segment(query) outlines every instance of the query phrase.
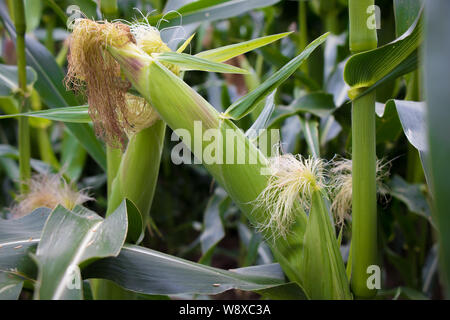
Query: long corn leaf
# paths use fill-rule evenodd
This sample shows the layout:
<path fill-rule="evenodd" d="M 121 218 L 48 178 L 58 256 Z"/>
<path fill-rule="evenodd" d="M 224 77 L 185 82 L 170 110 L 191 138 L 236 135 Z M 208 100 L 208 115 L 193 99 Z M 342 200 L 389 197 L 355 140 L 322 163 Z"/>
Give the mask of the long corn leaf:
<path fill-rule="evenodd" d="M 76 106 L 74 107 L 68 107 L 49 109 L 45 110 L 33 111 L 25 113 L 12 114 L 6 115 L 1 115 L 0 119 L 12 118 L 21 117 L 26 117 L 41 118 L 69 123 L 91 123 L 92 121 L 88 113 L 88 106 Z"/>
<path fill-rule="evenodd" d="M 125 201 L 116 211 L 107 218 L 103 219 L 95 213 L 81 207 L 76 207 L 72 212 L 61 206 L 56 207 L 50 215 L 44 227 L 36 253 L 36 259 L 39 270 L 35 295 L 37 299 L 82 299 L 81 278 L 78 268 L 80 264 L 91 259 L 118 255 L 127 235 L 127 209 Z M 59 253 L 55 257 L 55 252 Z"/>
<path fill-rule="evenodd" d="M 263 37 L 262 37 L 240 43 L 230 45 L 222 47 L 200 52 L 194 56 L 213 61 L 218 62 L 222 62 L 230 59 L 237 56 L 261 47 L 271 43 L 287 36 L 291 34 L 291 32 L 282 33 Z"/>
<path fill-rule="evenodd" d="M 148 294 L 181 294 L 185 293 L 204 294 L 216 294 L 234 288 L 244 290 L 257 291 L 261 294 L 276 298 L 292 299 L 297 298 L 307 298 L 300 287 L 292 283 L 286 283 L 283 273 L 278 264 L 271 264 L 228 271 L 210 267 L 146 248 L 127 244 L 123 246 L 118 256 L 97 260 L 85 266 L 81 266 L 83 278 L 96 278 L 109 279 L 132 291 Z M 48 232 L 56 220 L 57 216 L 46 222 L 50 213 L 49 209 L 42 208 L 21 219 L 1 221 L 0 226 L 0 244 L 2 248 L 0 252 L 0 271 L 16 270 L 15 274 L 29 278 L 33 272 L 22 273 L 25 262 L 27 268 L 35 272 L 34 262 L 27 257 L 27 253 L 40 242 L 40 235 L 45 224 L 44 234 L 41 241 L 47 241 Z M 57 235 L 64 231 L 70 222 L 78 222 L 84 217 L 74 212 L 67 212 L 65 217 L 59 216 L 57 220 L 64 219 L 61 231 L 56 230 L 53 241 L 57 241 Z M 94 214 L 93 223 L 103 221 Z M 289 285 L 289 291 L 283 293 L 282 287 Z M 6 280 L 0 283 L 0 287 L 7 284 Z M 88 226 L 93 222 L 83 220 Z M 93 250 L 95 246 L 93 242 L 89 247 Z M 101 233 L 100 227 L 95 233 Z M 108 233 L 114 230 L 104 230 Z M 66 243 L 68 240 L 60 239 Z"/>
<path fill-rule="evenodd" d="M 394 0 L 394 10 L 395 18 L 396 32 L 397 36 L 400 36 L 406 32 L 413 23 L 414 23 L 420 12 L 420 10 L 423 4 L 423 0 Z"/>
<path fill-rule="evenodd" d="M 373 86 L 379 85 L 381 81 L 385 81 L 400 76 L 413 70 L 417 67 L 417 49 L 423 41 L 423 22 L 420 16 L 410 28 L 400 37 L 394 41 L 388 44 L 378 48 L 353 55 L 347 62 L 344 71 L 344 79 L 351 88 L 349 92 L 349 97 L 354 100 L 368 93 L 373 91 Z"/>
<path fill-rule="evenodd" d="M 305 50 L 275 73 L 255 89 L 235 102 L 223 113 L 222 117 L 236 120 L 240 119 L 251 112 L 256 107 L 259 102 L 271 92 L 278 87 L 294 73 L 305 60 L 309 57 L 311 53 L 325 41 L 328 35 L 328 33 L 321 36 L 309 44 L 305 49 Z"/>
<path fill-rule="evenodd" d="M 197 70 L 202 71 L 217 72 L 224 73 L 247 74 L 248 71 L 231 65 L 212 61 L 198 57 L 186 54 L 173 52 L 168 52 L 157 55 L 156 60 L 179 66 L 184 71 Z"/>
<path fill-rule="evenodd" d="M 175 11 L 157 15 L 147 18 L 150 24 L 155 25 L 162 19 L 166 19 L 168 22 L 161 23 L 161 27 L 166 27 L 182 25 L 187 25 L 193 23 L 207 21 L 213 21 L 236 16 L 256 8 L 260 8 L 272 5 L 280 1 L 281 0 L 199 0 L 182 6 Z"/>
<path fill-rule="evenodd" d="M 118 257 L 99 260 L 88 266 L 83 271 L 83 276 L 89 278 L 103 278 L 111 280 L 129 290 L 149 294 L 161 294 L 165 295 L 189 293 L 202 294 L 217 294 L 230 289 L 237 289 L 251 291 L 273 288 L 285 284 L 284 277 L 277 265 L 273 265 L 258 267 L 252 267 L 251 273 L 240 270 L 232 271 L 223 270 L 199 264 L 173 256 L 149 249 L 131 245 L 125 245 Z M 297 292 L 302 290 L 297 285 Z"/>
<path fill-rule="evenodd" d="M 395 108 L 404 133 L 408 140 L 414 148 L 416 148 L 419 153 L 427 182 L 430 183 L 431 179 L 428 163 L 429 145 L 427 138 L 426 111 L 426 102 L 420 102 L 401 100 L 393 100 L 388 100 L 383 109 L 380 108 L 377 112 L 379 117 L 385 117 L 384 114 L 389 113 Z"/>
<path fill-rule="evenodd" d="M 17 300 L 21 292 L 23 284 L 23 278 L 11 273 L 0 271 L 0 300 Z"/>
<path fill-rule="evenodd" d="M 426 40 L 424 54 L 425 60 L 425 89 L 427 93 L 427 114 L 429 150 L 430 154 L 428 160 L 430 165 L 431 179 L 431 190 L 433 194 L 433 216 L 439 231 L 439 240 L 440 260 L 443 282 L 445 287 L 447 298 L 450 298 L 450 234 L 447 229 L 450 224 L 449 204 L 450 172 L 448 162 L 450 157 L 449 128 L 450 110 L 447 105 L 450 100 L 450 91 L 448 87 L 448 76 L 450 72 L 450 65 L 447 60 L 450 55 L 450 42 L 446 40 L 450 31 L 450 21 L 447 15 L 450 9 L 450 2 L 443 0 L 426 1 Z"/>

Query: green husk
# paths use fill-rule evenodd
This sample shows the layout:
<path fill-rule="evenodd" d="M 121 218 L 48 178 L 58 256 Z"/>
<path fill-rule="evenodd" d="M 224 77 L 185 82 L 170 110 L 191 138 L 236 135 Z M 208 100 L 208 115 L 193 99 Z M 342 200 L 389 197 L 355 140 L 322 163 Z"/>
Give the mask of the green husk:
<path fill-rule="evenodd" d="M 111 196 L 109 197 L 107 215 L 113 212 L 120 204 L 124 198 L 131 200 L 139 210 L 142 216 L 144 223 L 148 220 L 150 209 L 156 185 L 158 174 L 165 130 L 165 124 L 159 120 L 152 126 L 139 132 L 131 137 L 126 150 L 123 155 L 115 178 L 111 187 Z"/>
<path fill-rule="evenodd" d="M 218 151 L 224 158 L 227 153 L 233 152 L 235 159 L 238 151 L 256 160 L 256 163 L 235 164 L 223 163 L 204 164 L 206 168 L 226 191 L 247 217 L 253 225 L 259 226 L 265 223 L 268 217 L 268 212 L 256 206 L 254 202 L 267 185 L 269 177 L 260 173 L 268 169 L 268 161 L 256 146 L 246 138 L 244 133 L 228 119 L 222 119 L 217 111 L 195 91 L 161 64 L 149 57 L 144 58 L 140 57 L 138 61 L 133 61 L 136 56 L 130 57 L 126 51 L 115 48 L 108 49 L 121 65 L 124 73 L 144 98 L 157 110 L 159 115 L 173 130 L 182 129 L 186 130 L 195 138 L 195 121 L 201 121 L 203 131 L 210 129 L 218 129 L 222 133 L 222 137 L 226 137 L 225 131 L 230 128 L 234 133 L 234 141 L 225 138 L 218 142 Z M 263 235 L 267 240 L 274 254 L 289 279 L 302 286 L 306 283 L 309 274 L 301 275 L 299 271 L 302 263 L 302 254 L 304 247 L 304 238 L 307 222 L 307 216 L 299 204 L 294 207 L 295 219 L 286 238 L 280 237 L 269 229 L 262 230 Z M 344 271 L 343 276 L 346 281 L 340 282 L 343 287 L 341 291 L 334 292 L 324 291 L 315 295 L 316 298 L 328 299 L 335 298 L 349 298 L 347 282 Z M 204 150 L 211 142 L 210 141 L 194 141 L 194 146 L 189 147 L 197 158 L 201 159 Z M 314 254 L 329 255 L 329 251 Z M 238 146 L 243 146 L 243 150 L 236 150 Z M 325 260 L 332 260 L 335 258 L 325 258 Z"/>
<path fill-rule="evenodd" d="M 348 282 L 344 266 L 335 233 L 330 218 L 329 212 L 326 207 L 324 196 L 320 191 L 314 191 L 312 199 L 312 204 L 305 235 L 305 248 L 302 256 L 301 273 L 304 280 L 304 288 L 310 295 L 312 299 L 322 299 L 325 297 L 333 299 L 351 299 L 352 297 L 348 286 Z"/>

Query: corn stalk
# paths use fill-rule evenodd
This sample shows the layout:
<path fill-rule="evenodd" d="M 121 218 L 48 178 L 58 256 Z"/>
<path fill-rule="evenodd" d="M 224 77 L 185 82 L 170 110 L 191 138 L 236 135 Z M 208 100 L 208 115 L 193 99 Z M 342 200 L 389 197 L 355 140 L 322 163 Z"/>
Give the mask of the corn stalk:
<path fill-rule="evenodd" d="M 21 92 L 19 112 L 27 112 L 29 103 L 27 96 L 26 66 L 25 45 L 26 20 L 25 17 L 24 5 L 23 0 L 18 0 L 13 2 L 13 7 L 14 19 L 17 36 L 16 45 L 16 49 L 19 87 Z M 28 189 L 27 182 L 30 178 L 31 174 L 30 159 L 30 131 L 28 119 L 24 118 L 19 118 L 19 158 L 20 184 L 21 193 L 25 193 Z"/>
<path fill-rule="evenodd" d="M 376 294 L 376 290 L 367 288 L 367 268 L 377 263 L 377 216 L 376 193 L 376 152 L 375 129 L 375 91 L 353 101 L 352 110 L 352 177 L 353 181 L 352 186 L 352 272 L 351 280 L 353 293 L 358 297 L 367 298 L 372 297 Z M 367 11 L 370 6 L 374 6 L 374 0 L 349 0 L 350 29 L 350 48 L 353 53 L 363 52 L 377 47 L 377 40 L 376 29 L 369 28 Z"/>

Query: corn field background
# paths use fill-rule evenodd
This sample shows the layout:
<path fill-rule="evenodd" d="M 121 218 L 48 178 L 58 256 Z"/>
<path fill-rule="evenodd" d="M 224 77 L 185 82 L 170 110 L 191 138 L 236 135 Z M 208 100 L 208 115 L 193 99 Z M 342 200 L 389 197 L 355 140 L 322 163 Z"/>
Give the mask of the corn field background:
<path fill-rule="evenodd" d="M 450 61 L 450 1 L 443 0 L 0 0 L 0 300 L 183 299 L 338 299 L 421 300 L 450 298 L 450 215 L 447 203 L 450 195 L 450 107 Z M 207 161 L 207 155 L 216 160 L 223 156 L 227 162 Z M 260 142 L 265 132 L 277 133 Z"/>

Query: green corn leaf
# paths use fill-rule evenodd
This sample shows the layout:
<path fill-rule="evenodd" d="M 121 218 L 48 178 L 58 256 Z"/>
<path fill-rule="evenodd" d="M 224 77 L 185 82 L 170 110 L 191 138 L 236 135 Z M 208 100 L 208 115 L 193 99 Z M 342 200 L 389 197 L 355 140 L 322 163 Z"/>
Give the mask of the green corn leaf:
<path fill-rule="evenodd" d="M 17 99 L 13 96 L 0 96 L 0 107 L 5 114 L 11 114 L 18 113 L 19 111 L 19 103 Z"/>
<path fill-rule="evenodd" d="M 83 278 L 98 278 L 112 280 L 129 290 L 149 294 L 181 294 L 185 293 L 208 294 L 216 294 L 233 288 L 254 291 L 276 298 L 293 299 L 306 297 L 301 288 L 294 284 L 290 284 L 290 290 L 283 292 L 282 288 L 287 285 L 282 271 L 278 264 L 271 264 L 254 267 L 236 269 L 228 271 L 210 267 L 173 256 L 142 247 L 125 244 L 118 256 L 97 260 L 82 267 Z M 56 222 L 63 220 L 60 229 L 54 230 L 54 238 L 51 242 L 59 240 L 58 236 L 65 232 L 64 238 L 80 235 L 70 235 L 74 231 L 67 232 L 70 223 L 78 229 L 89 226 L 93 223 L 101 223 L 106 224 L 107 219 L 103 220 L 92 212 L 84 211 L 84 213 L 95 216 L 88 221 L 82 212 L 69 212 L 58 206 L 57 216 L 48 218 L 51 210 L 43 207 L 18 220 L 2 220 L 0 224 L 0 271 L 9 271 L 17 268 L 16 274 L 28 277 L 32 272 L 21 273 L 23 265 L 27 263 L 27 268 L 35 272 L 34 262 L 28 258 L 28 253 L 41 241 L 48 242 L 49 231 Z M 101 225 L 96 232 L 101 239 L 104 235 L 111 234 L 116 227 L 110 223 L 110 228 L 104 228 L 105 233 L 101 236 Z M 60 239 L 68 245 L 69 239 Z M 44 232 L 40 240 L 40 234 L 44 227 Z M 112 239 L 117 242 L 115 233 Z M 89 256 L 85 252 L 82 256 Z M 93 243 L 90 247 L 95 247 Z M 53 244 L 59 246 L 62 244 Z"/>
<path fill-rule="evenodd" d="M 253 50 L 271 43 L 287 36 L 293 32 L 288 32 L 262 37 L 247 41 L 222 47 L 200 52 L 194 56 L 205 59 L 216 62 L 223 62 L 237 56 Z"/>
<path fill-rule="evenodd" d="M 424 102 L 420 102 L 401 100 L 390 100 L 386 103 L 385 108 L 396 108 L 404 132 L 409 142 L 420 152 L 427 152 L 428 150 L 426 118 L 426 105 Z"/>
<path fill-rule="evenodd" d="M 202 71 L 215 72 L 228 73 L 247 74 L 249 71 L 228 64 L 220 63 L 211 61 L 201 58 L 187 54 L 182 53 L 170 52 L 167 52 L 156 55 L 156 60 L 179 66 L 184 71 L 197 70 Z"/>
<path fill-rule="evenodd" d="M 23 278 L 20 277 L 12 273 L 0 271 L 0 300 L 18 300 L 23 284 Z"/>
<path fill-rule="evenodd" d="M 418 52 L 416 50 L 408 57 L 403 61 L 392 69 L 392 71 L 385 76 L 374 83 L 374 84 L 367 88 L 362 89 L 361 91 L 357 90 L 352 91 L 351 88 L 348 92 L 348 96 L 354 100 L 355 100 L 363 96 L 372 92 L 382 85 L 387 83 L 390 81 L 407 74 L 417 69 L 419 60 Z"/>
<path fill-rule="evenodd" d="M 313 51 L 325 41 L 329 33 L 328 33 L 321 36 L 309 44 L 305 49 L 305 50 L 275 73 L 272 75 L 258 87 L 243 97 L 238 100 L 229 107 L 222 116 L 229 119 L 238 120 L 242 118 L 253 110 L 262 99 L 263 99 L 271 92 L 279 86 L 293 74 L 298 68 L 310 55 Z"/>
<path fill-rule="evenodd" d="M 429 150 L 429 144 L 427 138 L 426 113 L 426 105 L 424 102 L 420 102 L 401 100 L 396 100 L 392 99 L 387 102 L 384 108 L 377 107 L 377 114 L 382 121 L 384 118 L 387 122 L 378 121 L 377 124 L 380 130 L 385 130 L 379 133 L 384 137 L 388 131 L 393 131 L 394 135 L 391 139 L 396 137 L 397 127 L 396 122 L 400 121 L 404 133 L 410 143 L 418 150 L 427 182 L 431 183 L 431 173 L 428 167 L 427 161 Z M 395 113 L 394 108 L 398 115 L 398 119 Z M 377 139 L 378 137 L 378 129 L 377 131 Z M 386 123 L 390 122 L 394 124 Z"/>
<path fill-rule="evenodd" d="M 47 208 L 39 208 L 21 218 L 4 220 L 5 219 L 0 219 L 0 244 L 3 248 L 11 246 L 17 246 L 28 242 L 33 242 L 33 239 L 39 239 L 46 220 L 49 215 L 51 210 Z M 8 269 L 9 265 L 4 263 L 6 262 L 3 255 L 6 250 L 2 250 L 0 254 L 0 269 L 4 270 Z"/>
<path fill-rule="evenodd" d="M 256 8 L 260 8 L 272 5 L 280 1 L 281 0 L 200 0 L 187 4 L 177 9 L 176 12 L 170 12 L 149 17 L 148 20 L 151 25 L 156 25 L 162 18 L 168 21 L 160 24 L 162 28 L 181 25 L 187 25 L 192 23 L 225 19 L 236 16 Z"/>
<path fill-rule="evenodd" d="M 448 207 L 450 184 L 450 168 L 447 161 L 450 157 L 449 136 L 449 128 L 450 110 L 448 106 L 450 99 L 450 91 L 448 87 L 448 77 L 450 73 L 450 65 L 447 60 L 450 55 L 450 43 L 447 39 L 450 32 L 450 21 L 447 16 L 450 9 L 450 2 L 443 0 L 425 1 L 426 25 L 426 31 L 424 56 L 425 72 L 425 90 L 427 94 L 427 139 L 429 143 L 429 155 L 428 160 L 430 171 L 430 186 L 433 196 L 433 217 L 439 232 L 439 243 L 441 274 L 447 298 L 450 298 L 450 234 L 447 229 L 450 224 L 450 217 Z"/>
<path fill-rule="evenodd" d="M 43 7 L 42 1 L 28 0 L 24 0 L 25 17 L 26 23 L 26 31 L 27 33 L 31 33 L 39 26 L 41 19 L 42 15 Z"/>
<path fill-rule="evenodd" d="M 320 147 L 325 147 L 327 143 L 337 137 L 342 130 L 342 126 L 337 122 L 333 115 L 329 116 L 326 119 L 320 123 L 320 132 L 319 134 L 320 138 Z"/>
<path fill-rule="evenodd" d="M 422 269 L 422 281 L 423 285 L 422 288 L 422 292 L 426 293 L 428 296 L 432 296 L 433 286 L 433 280 L 435 275 L 438 270 L 439 260 L 439 255 L 438 250 L 439 244 L 435 243 L 431 248 L 427 255 L 426 259 Z"/>
<path fill-rule="evenodd" d="M 249 229 L 246 224 L 239 222 L 237 226 L 238 232 L 239 237 L 242 243 L 248 252 L 251 245 L 252 240 L 256 239 L 259 243 L 256 249 L 258 255 L 255 262 L 259 265 L 266 264 L 271 264 L 275 261 L 269 247 L 260 235 L 258 235 L 256 231 Z"/>
<path fill-rule="evenodd" d="M 267 128 L 268 122 L 274 111 L 275 107 L 274 98 L 275 100 L 276 90 L 277 92 L 276 88 L 267 98 L 263 109 L 258 117 L 252 125 L 246 132 L 246 136 L 251 140 L 253 140 L 257 138 L 260 131 Z"/>
<path fill-rule="evenodd" d="M 9 176 L 12 180 L 17 180 L 19 176 L 16 176 L 16 168 L 17 168 L 15 160 L 19 160 L 19 152 L 16 148 L 9 145 L 0 145 L 0 157 L 7 157 L 13 159 L 2 159 L 5 160 L 12 160 L 2 164 L 6 164 L 7 168 L 7 172 Z M 52 168 L 46 163 L 40 160 L 34 159 L 32 158 L 30 161 L 31 167 L 35 170 L 40 173 L 45 173 L 52 172 Z"/>
<path fill-rule="evenodd" d="M 74 94 L 63 86 L 64 80 L 64 73 L 48 50 L 38 41 L 30 37 L 26 37 L 26 54 L 27 64 L 36 71 L 38 78 L 34 86 L 45 103 L 52 108 L 58 107 L 75 106 L 79 104 Z M 97 138 L 92 128 L 88 124 L 78 123 L 65 123 L 67 127 L 97 163 L 106 171 L 106 154 L 103 145 Z M 0 4 L 0 16 L 6 30 L 14 40 L 16 35 L 14 26 L 8 14 L 8 10 L 3 1 Z"/>
<path fill-rule="evenodd" d="M 267 289 L 260 290 L 254 291 L 261 295 L 265 298 L 272 300 L 305 300 L 309 298 L 305 293 L 297 284 L 290 282 L 279 286 Z"/>
<path fill-rule="evenodd" d="M 279 268 L 274 272 L 274 265 L 256 267 L 252 267 L 252 272 L 246 272 L 241 269 L 230 271 L 214 268 L 142 247 L 126 244 L 118 257 L 99 260 L 88 266 L 83 271 L 83 278 L 102 278 L 114 281 L 125 289 L 147 294 L 160 294 L 164 295 L 193 293 L 198 294 L 217 294 L 230 289 L 237 289 L 249 291 L 260 290 L 276 287 L 285 284 L 284 277 Z"/>
<path fill-rule="evenodd" d="M 214 195 L 210 199 L 204 214 L 204 230 L 200 236 L 200 240 L 202 252 L 202 257 L 199 261 L 207 260 L 211 256 L 212 252 L 215 247 L 225 236 L 225 232 L 223 224 L 222 219 L 223 212 L 222 205 L 228 197 L 226 193 L 222 188 L 219 187 L 215 189 Z"/>
<path fill-rule="evenodd" d="M 284 55 L 278 49 L 268 46 L 270 47 L 264 47 L 259 50 L 260 54 L 263 56 L 264 60 L 272 65 L 277 68 L 281 68 L 289 62 L 289 58 Z M 295 78 L 303 84 L 311 91 L 316 91 L 321 89 L 321 85 L 318 84 L 317 81 L 312 78 L 304 73 L 298 68 L 294 73 Z"/>
<path fill-rule="evenodd" d="M 319 158 L 320 156 L 320 146 L 319 141 L 318 122 L 315 120 L 309 119 L 305 119 L 301 117 L 299 117 L 300 121 L 302 125 L 302 129 L 307 143 L 309 152 L 312 157 Z"/>
<path fill-rule="evenodd" d="M 41 118 L 69 123 L 91 123 L 92 121 L 88 113 L 88 106 L 76 106 L 74 107 L 68 107 L 49 109 L 45 110 L 33 111 L 25 113 L 14 114 L 4 115 L 0 116 L 0 120 L 1 119 L 20 117 L 28 117 Z"/>
<path fill-rule="evenodd" d="M 81 278 L 79 267 L 83 262 L 97 258 L 112 256 L 117 256 L 125 240 L 127 232 L 127 207 L 125 201 L 115 212 L 105 219 L 102 218 L 95 213 L 79 206 L 70 211 L 61 206 L 57 206 L 50 215 L 44 227 L 36 253 L 36 259 L 39 270 L 35 293 L 35 299 L 82 299 Z"/>
<path fill-rule="evenodd" d="M 418 184 L 411 184 L 407 183 L 404 179 L 397 175 L 396 174 L 390 182 L 390 189 L 389 193 L 395 198 L 403 202 L 407 206 L 409 211 L 414 213 L 424 218 L 429 221 L 431 225 L 435 227 L 435 226 L 432 220 L 431 211 L 430 207 L 424 194 L 422 190 L 422 185 Z"/>
<path fill-rule="evenodd" d="M 307 94 L 296 99 L 288 106 L 281 106 L 276 109 L 270 121 L 269 128 L 273 128 L 279 125 L 283 121 L 287 118 L 299 114 L 303 114 L 310 113 L 319 117 L 324 117 L 328 116 L 333 113 L 336 109 L 336 107 L 333 100 L 333 96 L 327 93 L 323 92 L 314 92 L 316 93 Z"/>
<path fill-rule="evenodd" d="M 49 215 L 51 210 L 47 208 L 38 208 L 29 214 L 21 218 L 8 220 L 0 219 L 0 271 L 13 273 L 26 278 L 34 277 L 36 273 L 36 267 L 34 261 L 31 260 L 28 254 L 36 245 L 39 241 L 42 230 Z"/>
<path fill-rule="evenodd" d="M 18 79 L 17 66 L 0 64 L 0 96 L 9 96 L 15 93 L 19 90 Z M 37 79 L 37 75 L 33 68 L 26 66 L 27 80 L 27 85 L 29 86 L 34 84 Z"/>
<path fill-rule="evenodd" d="M 411 71 L 417 66 L 417 50 L 422 42 L 423 34 L 423 23 L 421 15 L 410 28 L 401 37 L 390 43 L 379 48 L 353 55 L 347 62 L 344 71 L 344 79 L 351 88 L 349 91 L 349 97 L 354 100 L 374 90 L 375 85 L 378 86 L 386 81 L 402 75 Z"/>
<path fill-rule="evenodd" d="M 62 140 L 61 151 L 61 156 L 60 161 L 61 165 L 64 169 L 64 175 L 69 177 L 70 181 L 77 181 L 80 177 L 82 173 L 86 159 L 87 154 L 84 148 L 80 145 L 75 137 L 71 134 L 69 130 L 65 130 Z"/>
<path fill-rule="evenodd" d="M 406 287 L 399 287 L 395 288 L 386 290 L 382 290 L 379 292 L 378 297 L 383 298 L 392 298 L 392 300 L 397 300 L 401 298 L 409 300 L 429 300 L 429 298 L 423 294 L 423 293 L 412 288 Z"/>
<path fill-rule="evenodd" d="M 395 18 L 396 32 L 397 36 L 400 36 L 408 30 L 410 26 L 414 23 L 418 16 L 424 0 L 394 0 L 394 10 Z"/>
<path fill-rule="evenodd" d="M 126 242 L 131 243 L 138 243 L 143 240 L 144 234 L 144 218 L 141 213 L 137 207 L 132 201 L 128 199 L 124 199 L 125 202 L 128 221 L 128 228 L 127 233 Z"/>
<path fill-rule="evenodd" d="M 184 6 L 187 4 L 197 1 L 198 0 L 167 0 L 167 1 L 164 7 L 163 12 L 168 12 L 172 10 L 176 10 L 183 6 Z"/>
<path fill-rule="evenodd" d="M 314 92 L 316 93 L 307 94 L 294 100 L 288 107 L 295 113 L 303 112 L 304 113 L 308 112 L 315 115 L 319 117 L 324 117 L 328 116 L 335 111 L 336 107 L 334 103 L 332 95 L 324 92 Z"/>
<path fill-rule="evenodd" d="M 387 143 L 391 141 L 395 141 L 401 136 L 402 130 L 402 126 L 396 108 L 385 108 L 385 105 L 380 103 L 376 103 L 376 112 L 378 116 L 375 121 L 376 121 L 376 144 L 381 145 Z"/>
<path fill-rule="evenodd" d="M 178 53 L 183 53 L 183 52 L 186 48 L 191 42 L 192 40 L 195 35 L 195 33 L 194 33 L 175 51 Z"/>

